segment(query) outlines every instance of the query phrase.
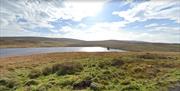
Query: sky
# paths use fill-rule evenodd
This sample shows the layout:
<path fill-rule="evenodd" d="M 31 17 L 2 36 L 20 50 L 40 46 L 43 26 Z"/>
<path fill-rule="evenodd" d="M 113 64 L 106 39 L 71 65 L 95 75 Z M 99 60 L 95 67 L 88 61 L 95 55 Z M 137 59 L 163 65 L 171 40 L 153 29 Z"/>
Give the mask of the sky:
<path fill-rule="evenodd" d="M 0 37 L 9 36 L 32 36 L 41 37 L 64 38 L 69 38 L 85 40 L 120 40 L 143 41 L 152 42 L 175 43 L 180 43 L 180 0 L 0 0 Z"/>

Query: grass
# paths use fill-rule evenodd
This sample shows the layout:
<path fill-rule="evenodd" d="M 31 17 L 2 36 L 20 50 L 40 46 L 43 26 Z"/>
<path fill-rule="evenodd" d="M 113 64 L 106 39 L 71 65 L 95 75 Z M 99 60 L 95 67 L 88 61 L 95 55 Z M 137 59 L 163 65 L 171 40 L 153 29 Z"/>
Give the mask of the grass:
<path fill-rule="evenodd" d="M 21 57 L 1 58 L 1 62 L 0 67 L 1 67 L 0 74 L 1 72 L 0 79 L 0 91 L 73 91 L 71 90 L 78 91 L 80 90 L 85 91 L 167 91 L 174 86 L 179 86 L 180 82 L 180 60 L 179 53 L 175 52 L 160 53 L 156 52 L 144 53 L 146 52 L 128 52 L 126 53 L 60 53 L 44 54 L 28 56 Z"/>

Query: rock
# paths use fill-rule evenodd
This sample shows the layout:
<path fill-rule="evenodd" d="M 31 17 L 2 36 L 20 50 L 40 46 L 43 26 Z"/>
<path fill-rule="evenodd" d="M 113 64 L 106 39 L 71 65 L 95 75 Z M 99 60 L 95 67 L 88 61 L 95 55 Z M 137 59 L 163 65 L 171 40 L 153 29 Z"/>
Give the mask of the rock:
<path fill-rule="evenodd" d="M 180 91 L 180 86 L 174 86 L 176 87 L 169 88 L 169 91 Z"/>
<path fill-rule="evenodd" d="M 92 82 L 90 86 L 91 89 L 95 91 L 101 91 L 103 87 L 103 85 L 93 82 Z"/>
<path fill-rule="evenodd" d="M 73 89 L 78 90 L 84 89 L 88 87 L 90 87 L 90 86 L 92 82 L 91 80 L 84 80 L 86 81 L 82 81 L 73 85 Z"/>
<path fill-rule="evenodd" d="M 92 84 L 91 82 L 90 88 L 94 90 L 98 89 L 98 88 L 97 84 L 93 82 Z"/>

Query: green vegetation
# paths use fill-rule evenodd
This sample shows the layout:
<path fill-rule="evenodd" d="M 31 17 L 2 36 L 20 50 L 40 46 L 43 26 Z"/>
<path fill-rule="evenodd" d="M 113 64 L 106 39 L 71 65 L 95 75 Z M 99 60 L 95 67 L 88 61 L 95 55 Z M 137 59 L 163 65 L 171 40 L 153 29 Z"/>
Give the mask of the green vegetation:
<path fill-rule="evenodd" d="M 167 91 L 171 87 L 180 84 L 180 58 L 177 53 L 170 53 L 166 54 L 160 53 L 127 53 L 120 55 L 114 56 L 111 54 L 100 54 L 84 56 L 82 55 L 81 57 L 72 59 L 65 58 L 65 61 L 56 61 L 57 60 L 63 60 L 61 59 L 55 59 L 55 61 L 51 61 L 50 60 L 47 64 L 43 64 L 32 68 L 25 67 L 19 68 L 12 70 L 8 73 L 1 76 L 0 81 L 0 91 L 58 91 L 69 91 L 73 90 L 80 91 L 78 90 L 87 91 Z"/>

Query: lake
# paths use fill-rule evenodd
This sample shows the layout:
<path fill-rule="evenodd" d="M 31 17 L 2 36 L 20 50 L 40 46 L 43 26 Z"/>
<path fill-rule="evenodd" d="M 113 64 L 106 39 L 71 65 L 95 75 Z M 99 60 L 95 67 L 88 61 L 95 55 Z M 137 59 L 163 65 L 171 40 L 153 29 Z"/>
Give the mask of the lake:
<path fill-rule="evenodd" d="M 17 56 L 29 55 L 34 54 L 47 53 L 62 52 L 125 52 L 124 50 L 116 49 L 111 49 L 110 47 L 109 51 L 107 48 L 103 47 L 42 47 L 40 48 L 0 48 L 0 57 L 4 57 Z"/>

